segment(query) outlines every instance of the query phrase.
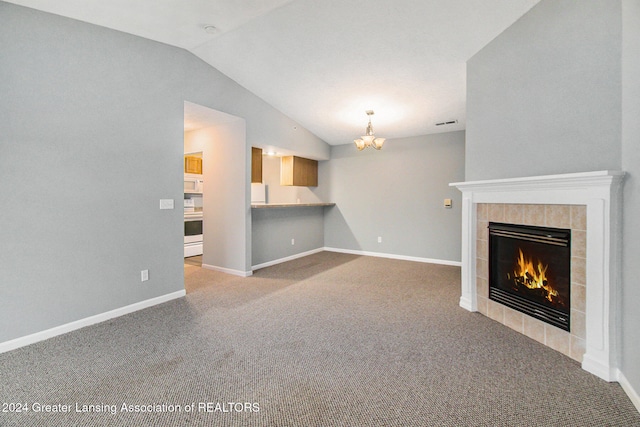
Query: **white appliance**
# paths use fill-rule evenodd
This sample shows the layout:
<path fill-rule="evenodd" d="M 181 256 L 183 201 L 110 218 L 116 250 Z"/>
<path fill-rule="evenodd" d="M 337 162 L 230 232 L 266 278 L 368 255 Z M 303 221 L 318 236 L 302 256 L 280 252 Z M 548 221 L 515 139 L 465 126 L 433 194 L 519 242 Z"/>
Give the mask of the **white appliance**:
<path fill-rule="evenodd" d="M 185 198 L 184 201 L 184 213 L 194 213 L 195 211 L 195 199 L 191 198 Z"/>
<path fill-rule="evenodd" d="M 195 198 L 184 198 L 184 258 L 188 257 L 200 255 L 203 253 L 203 213 L 200 207 L 196 210 Z"/>
<path fill-rule="evenodd" d="M 203 194 L 203 189 L 204 181 L 201 175 L 189 174 L 184 174 L 184 193 L 193 194 Z"/>
<path fill-rule="evenodd" d="M 251 204 L 262 204 L 266 203 L 266 185 L 261 183 L 251 183 Z"/>

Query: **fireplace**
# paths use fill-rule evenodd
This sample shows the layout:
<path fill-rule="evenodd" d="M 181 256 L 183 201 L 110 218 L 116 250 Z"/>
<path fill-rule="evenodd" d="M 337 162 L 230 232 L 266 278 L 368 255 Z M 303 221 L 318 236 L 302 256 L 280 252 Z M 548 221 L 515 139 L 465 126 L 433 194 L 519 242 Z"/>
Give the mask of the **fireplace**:
<path fill-rule="evenodd" d="M 564 330 L 570 332 L 571 248 L 571 230 L 536 226 L 489 222 L 489 299 Z"/>
<path fill-rule="evenodd" d="M 477 311 L 521 333 L 582 363 L 584 369 L 607 381 L 616 381 L 619 337 L 620 272 L 620 224 L 621 190 L 625 173 L 618 171 L 596 171 L 557 175 L 552 175 L 463 182 L 450 184 L 462 191 L 462 276 L 460 306 L 470 311 Z M 571 331 L 566 331 L 488 299 L 489 265 L 489 222 L 494 222 L 571 229 Z"/>

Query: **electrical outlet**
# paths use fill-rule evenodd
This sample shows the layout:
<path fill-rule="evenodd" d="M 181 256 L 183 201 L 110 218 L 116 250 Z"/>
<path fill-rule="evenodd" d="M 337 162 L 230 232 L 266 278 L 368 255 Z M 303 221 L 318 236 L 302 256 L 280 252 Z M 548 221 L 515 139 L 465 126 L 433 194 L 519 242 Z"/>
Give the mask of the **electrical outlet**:
<path fill-rule="evenodd" d="M 295 245 L 295 239 L 292 238 L 291 241 L 291 245 Z"/>
<path fill-rule="evenodd" d="M 380 236 L 378 236 L 378 241 L 377 239 L 378 243 L 380 243 L 382 242 L 382 237 Z"/>
<path fill-rule="evenodd" d="M 149 271 L 147 270 L 141 270 L 141 282 L 148 281 L 149 279 Z"/>

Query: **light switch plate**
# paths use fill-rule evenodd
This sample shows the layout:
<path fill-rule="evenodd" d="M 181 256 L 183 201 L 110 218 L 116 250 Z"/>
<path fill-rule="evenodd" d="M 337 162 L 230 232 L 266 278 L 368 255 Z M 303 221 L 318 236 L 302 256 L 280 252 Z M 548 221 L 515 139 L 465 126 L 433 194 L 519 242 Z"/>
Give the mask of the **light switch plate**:
<path fill-rule="evenodd" d="M 452 206 L 452 199 L 444 199 L 444 207 L 447 208 L 451 208 Z"/>
<path fill-rule="evenodd" d="M 160 199 L 160 209 L 174 209 L 174 200 L 172 199 Z"/>

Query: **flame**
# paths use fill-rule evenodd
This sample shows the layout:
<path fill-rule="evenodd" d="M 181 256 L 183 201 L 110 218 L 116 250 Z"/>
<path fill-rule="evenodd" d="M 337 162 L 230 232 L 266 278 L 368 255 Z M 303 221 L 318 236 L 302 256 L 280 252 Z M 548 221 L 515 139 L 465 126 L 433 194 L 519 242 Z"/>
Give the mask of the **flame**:
<path fill-rule="evenodd" d="M 519 256 L 517 260 L 517 268 L 514 272 L 516 282 L 525 286 L 530 289 L 543 289 L 546 293 L 545 298 L 551 302 L 553 302 L 553 297 L 559 298 L 559 292 L 549 285 L 546 274 L 548 266 L 539 261 L 535 267 L 533 259 L 526 259 L 521 249 L 518 249 L 519 253 Z"/>

